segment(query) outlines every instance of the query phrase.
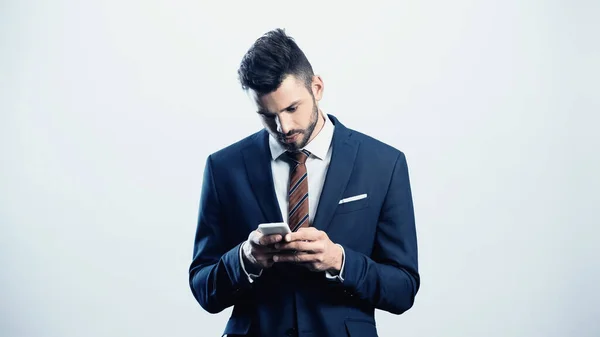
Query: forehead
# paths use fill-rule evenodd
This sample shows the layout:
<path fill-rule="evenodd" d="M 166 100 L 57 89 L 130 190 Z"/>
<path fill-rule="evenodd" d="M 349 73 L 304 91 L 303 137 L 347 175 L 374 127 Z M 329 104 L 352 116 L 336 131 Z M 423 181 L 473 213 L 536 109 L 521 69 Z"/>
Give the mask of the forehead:
<path fill-rule="evenodd" d="M 308 90 L 302 81 L 292 76 L 289 76 L 284 79 L 279 87 L 273 92 L 260 96 L 252 91 L 252 95 L 254 100 L 260 109 L 274 113 L 286 108 L 295 102 L 303 99 L 310 95 L 309 94 Z"/>

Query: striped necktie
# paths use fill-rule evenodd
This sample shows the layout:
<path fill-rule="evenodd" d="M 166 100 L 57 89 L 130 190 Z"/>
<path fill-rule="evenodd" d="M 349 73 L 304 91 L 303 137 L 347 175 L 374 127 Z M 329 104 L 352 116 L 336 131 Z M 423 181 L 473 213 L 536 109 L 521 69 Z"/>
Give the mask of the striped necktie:
<path fill-rule="evenodd" d="M 287 154 L 291 160 L 291 165 L 288 195 L 288 224 L 291 230 L 295 231 L 302 227 L 309 227 L 309 211 L 308 188 L 308 176 L 305 164 L 306 160 L 310 155 L 310 151 L 302 150 L 298 152 L 287 152 Z"/>

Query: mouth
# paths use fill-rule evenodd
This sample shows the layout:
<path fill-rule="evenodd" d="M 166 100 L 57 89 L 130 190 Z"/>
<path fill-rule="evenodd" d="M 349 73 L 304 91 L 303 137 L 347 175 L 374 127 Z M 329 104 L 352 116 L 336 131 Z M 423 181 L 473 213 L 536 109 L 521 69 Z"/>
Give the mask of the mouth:
<path fill-rule="evenodd" d="M 300 134 L 298 133 L 295 134 L 291 136 L 281 138 L 286 143 L 291 143 L 295 142 L 298 138 Z"/>

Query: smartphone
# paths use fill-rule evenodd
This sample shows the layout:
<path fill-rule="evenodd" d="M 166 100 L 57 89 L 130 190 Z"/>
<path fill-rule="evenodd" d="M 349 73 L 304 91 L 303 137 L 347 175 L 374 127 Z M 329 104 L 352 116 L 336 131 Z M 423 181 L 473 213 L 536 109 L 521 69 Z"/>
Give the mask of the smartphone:
<path fill-rule="evenodd" d="M 264 235 L 280 234 L 284 236 L 289 233 L 291 233 L 291 231 L 288 224 L 284 222 L 280 222 L 278 223 L 267 223 L 259 224 L 258 228 L 260 232 Z"/>

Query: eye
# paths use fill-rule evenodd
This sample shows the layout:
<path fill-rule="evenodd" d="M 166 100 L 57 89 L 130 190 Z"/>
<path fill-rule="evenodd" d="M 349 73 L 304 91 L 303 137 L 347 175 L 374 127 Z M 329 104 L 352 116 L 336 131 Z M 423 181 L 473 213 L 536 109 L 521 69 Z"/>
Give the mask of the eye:
<path fill-rule="evenodd" d="M 297 106 L 292 106 L 294 107 L 289 107 L 287 110 L 290 112 L 295 112 L 297 110 Z"/>

